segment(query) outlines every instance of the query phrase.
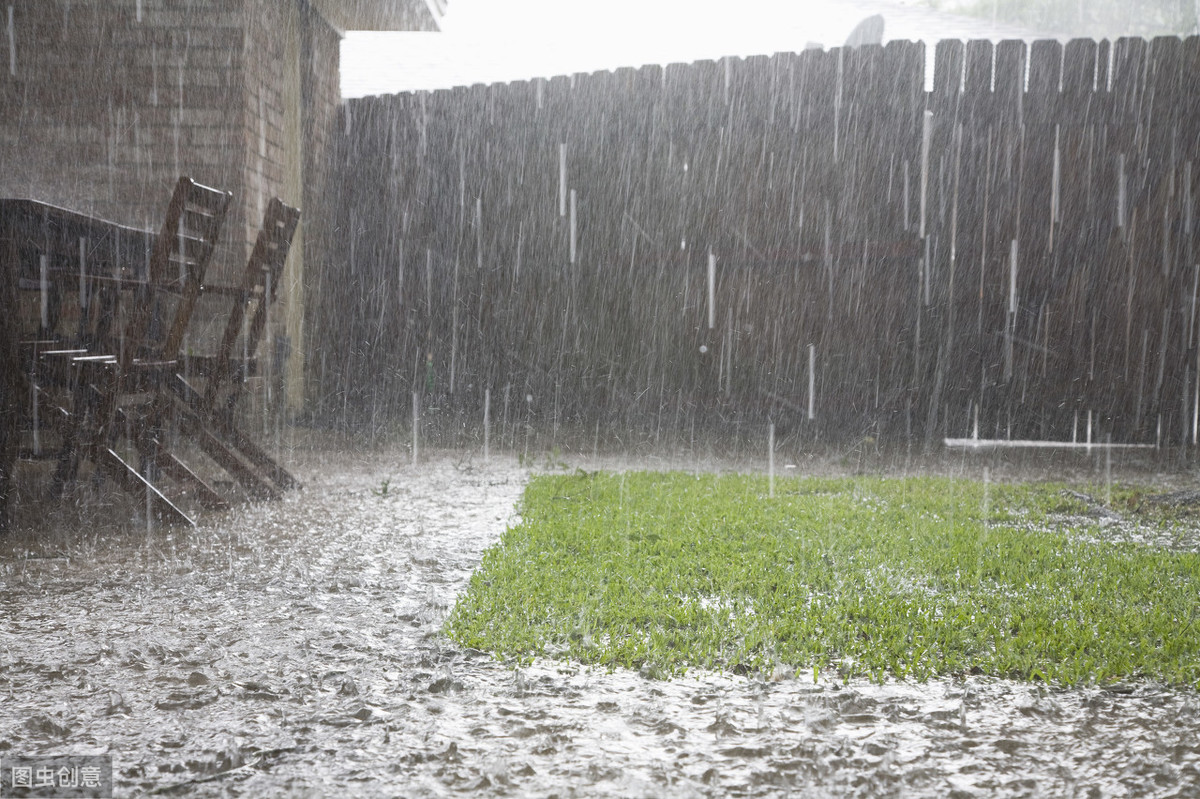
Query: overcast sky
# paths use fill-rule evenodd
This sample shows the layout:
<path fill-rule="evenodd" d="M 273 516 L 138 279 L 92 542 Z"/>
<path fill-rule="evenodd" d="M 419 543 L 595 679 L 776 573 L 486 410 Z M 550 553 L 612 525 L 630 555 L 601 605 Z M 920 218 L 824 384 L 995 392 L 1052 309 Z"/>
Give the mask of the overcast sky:
<path fill-rule="evenodd" d="M 916 0 L 628 0 L 585 3 L 572 0 L 451 0 L 439 33 L 348 32 L 343 40 L 341 62 L 343 96 L 350 97 L 526 79 L 615 68 L 802 50 L 810 42 L 829 47 L 840 45 L 863 18 L 877 12 L 885 16 L 884 39 L 901 38 L 920 39 L 980 36 L 984 38 L 1028 34 L 975 20 L 963 20 L 936 14 Z"/>

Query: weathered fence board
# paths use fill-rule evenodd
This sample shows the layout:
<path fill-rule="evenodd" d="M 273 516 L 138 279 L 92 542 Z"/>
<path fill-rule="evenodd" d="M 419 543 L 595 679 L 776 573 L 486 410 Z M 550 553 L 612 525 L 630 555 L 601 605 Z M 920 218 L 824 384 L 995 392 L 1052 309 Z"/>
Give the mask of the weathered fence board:
<path fill-rule="evenodd" d="M 316 291 L 314 368 L 326 414 L 405 418 L 413 389 L 469 413 L 489 387 L 515 423 L 671 429 L 775 418 L 784 436 L 902 435 L 933 442 L 947 434 L 1069 439 L 1082 436 L 1080 417 L 1115 440 L 1195 443 L 1200 330 L 1194 242 L 1200 122 L 1188 106 L 1188 90 L 1200 75 L 1200 42 L 1195 39 L 940 43 L 930 92 L 925 92 L 924 47 L 914 43 L 713 61 L 348 101 L 339 153 L 342 261 L 330 265 Z"/>

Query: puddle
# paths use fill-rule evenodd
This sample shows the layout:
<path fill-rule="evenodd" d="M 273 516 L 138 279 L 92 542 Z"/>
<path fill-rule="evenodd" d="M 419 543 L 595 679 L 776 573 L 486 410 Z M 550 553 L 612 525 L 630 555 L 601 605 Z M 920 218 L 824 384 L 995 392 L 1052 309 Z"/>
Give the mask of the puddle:
<path fill-rule="evenodd" d="M 1166 796 L 1200 791 L 1200 703 L 1195 693 L 1136 683 L 1117 690 L 1061 690 L 985 678 L 877 685 L 777 674 L 778 680 L 698 673 L 669 682 L 544 660 L 519 670 L 448 642 L 439 628 L 480 557 L 510 522 L 528 474 L 514 459 L 435 454 L 415 468 L 402 450 L 305 454 L 294 462 L 306 488 L 276 502 L 206 517 L 195 532 L 80 531 L 75 544 L 0 555 L 0 753 L 113 753 L 116 795 L 260 796 L 266 795 L 853 796 Z"/>

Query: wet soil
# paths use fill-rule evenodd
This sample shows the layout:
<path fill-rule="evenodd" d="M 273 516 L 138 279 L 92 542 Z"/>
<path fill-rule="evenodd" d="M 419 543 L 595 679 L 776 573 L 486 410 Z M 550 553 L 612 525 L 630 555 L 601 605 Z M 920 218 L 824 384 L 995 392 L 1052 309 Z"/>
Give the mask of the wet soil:
<path fill-rule="evenodd" d="M 282 500 L 204 516 L 198 530 L 146 530 L 144 522 L 118 522 L 120 503 L 105 517 L 78 517 L 74 529 L 10 535 L 0 550 L 0 754 L 113 753 L 116 795 L 259 796 L 434 796 L 446 794 L 568 796 L 1183 796 L 1200 794 L 1200 694 L 1146 683 L 1067 690 L 974 676 L 880 685 L 779 672 L 755 677 L 700 673 L 669 681 L 549 660 L 522 669 L 459 647 L 441 635 L 441 624 L 486 547 L 510 524 L 529 469 L 512 457 L 434 453 L 415 467 L 405 450 L 357 449 L 295 451 L 291 461 L 306 486 Z M 552 458 L 535 468 L 689 468 L 687 458 Z M 939 467 L 975 476 L 980 462 L 962 460 Z M 1187 487 L 1188 477 L 1150 477 L 1171 488 Z M 708 462 L 705 468 L 740 468 L 749 464 Z M 993 464 L 995 479 L 1005 479 L 1005 464 Z"/>

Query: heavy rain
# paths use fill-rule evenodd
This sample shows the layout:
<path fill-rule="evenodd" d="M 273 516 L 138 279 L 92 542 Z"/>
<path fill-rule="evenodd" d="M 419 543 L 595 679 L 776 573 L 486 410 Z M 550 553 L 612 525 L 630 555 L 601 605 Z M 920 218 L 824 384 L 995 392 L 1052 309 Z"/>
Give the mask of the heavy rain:
<path fill-rule="evenodd" d="M 1192 96 L 1200 54 L 1196 9 L 1163 0 L 1135 4 L 828 2 L 801 9 L 759 0 L 742 10 L 666 2 L 567 13 L 552 3 L 148 0 L 0 2 L 0 700 L 0 796 L 599 796 L 1185 796 L 1200 792 L 1200 651 L 1179 651 L 1200 612 L 1193 587 L 1200 555 L 1200 256 L 1194 250 L 1200 121 Z M 751 480 L 739 520 L 785 508 L 820 539 L 850 538 L 849 520 L 884 518 L 913 532 L 982 530 L 972 585 L 983 586 L 985 549 L 1052 540 L 1061 552 L 1165 559 L 1146 599 L 1123 577 L 1133 616 L 1169 620 L 1126 646 L 1172 652 L 1167 668 L 1097 666 L 1068 680 L 1042 662 L 993 669 L 989 651 L 923 672 L 898 661 L 875 671 L 840 650 L 800 663 L 779 656 L 787 641 L 723 641 L 716 661 L 604 656 L 616 638 L 660 640 L 661 623 L 567 634 L 513 654 L 497 630 L 527 606 L 492 604 L 491 638 L 469 639 L 461 614 L 505 579 L 500 557 L 542 524 L 535 485 L 585 486 L 593 500 L 605 475 L 621 475 L 616 521 L 631 531 L 613 556 L 630 566 L 632 541 L 659 541 L 625 492 L 641 473 Z M 896 597 L 925 585 L 897 553 L 882 574 Z M 683 513 L 714 538 L 741 528 L 722 515 L 709 531 L 704 495 Z M 974 504 L 906 515 L 924 490 Z M 587 525 L 566 488 L 549 499 L 578 535 Z M 752 600 L 720 595 L 691 602 L 754 616 Z M 1046 486 L 1036 505 L 1005 507 L 1025 486 Z M 940 624 L 951 585 L 928 583 Z M 515 578 L 549 567 L 549 552 L 523 560 Z M 1099 657 L 1100 642 L 1071 650 L 1076 665 Z M 879 485 L 912 498 L 885 509 Z M 1033 637 L 1066 640 L 1058 625 Z"/>

